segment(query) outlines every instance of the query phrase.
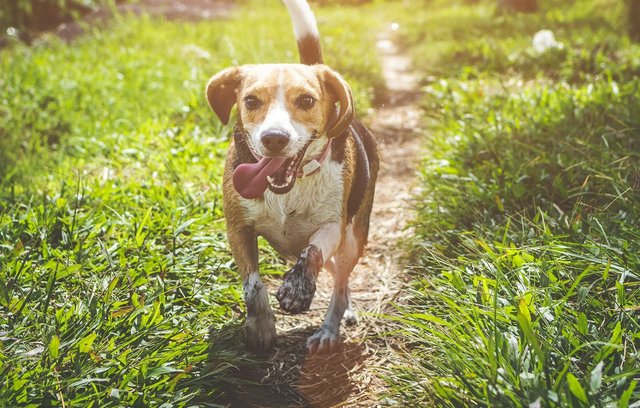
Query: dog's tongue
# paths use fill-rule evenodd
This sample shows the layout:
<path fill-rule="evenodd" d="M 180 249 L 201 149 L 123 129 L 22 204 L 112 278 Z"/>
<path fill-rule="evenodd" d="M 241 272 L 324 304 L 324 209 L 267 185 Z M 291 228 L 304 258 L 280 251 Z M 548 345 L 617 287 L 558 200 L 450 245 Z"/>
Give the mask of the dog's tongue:
<path fill-rule="evenodd" d="M 286 158 L 270 158 L 264 157 L 257 163 L 245 163 L 238 166 L 235 170 L 233 176 L 233 184 L 237 192 L 243 197 L 247 199 L 254 199 L 262 196 L 268 186 L 267 176 L 273 175 L 282 165 L 286 160 Z"/>

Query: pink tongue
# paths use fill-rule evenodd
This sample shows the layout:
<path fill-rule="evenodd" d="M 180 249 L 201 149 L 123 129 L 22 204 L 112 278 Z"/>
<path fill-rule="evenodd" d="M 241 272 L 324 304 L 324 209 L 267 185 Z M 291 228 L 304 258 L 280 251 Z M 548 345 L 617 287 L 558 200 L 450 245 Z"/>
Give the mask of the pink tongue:
<path fill-rule="evenodd" d="M 269 158 L 265 157 L 257 163 L 245 163 L 238 166 L 235 170 L 233 176 L 233 183 L 236 190 L 241 196 L 247 199 L 254 199 L 262 196 L 268 186 L 267 176 L 274 174 L 282 165 L 286 160 L 286 158 Z"/>

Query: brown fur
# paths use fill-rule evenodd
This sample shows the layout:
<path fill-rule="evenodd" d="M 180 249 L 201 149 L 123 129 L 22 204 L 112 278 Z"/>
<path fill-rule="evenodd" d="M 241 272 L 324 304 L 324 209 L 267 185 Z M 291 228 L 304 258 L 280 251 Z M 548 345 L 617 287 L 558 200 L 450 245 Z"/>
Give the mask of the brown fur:
<path fill-rule="evenodd" d="M 335 272 L 335 290 L 331 308 L 323 326 L 308 342 L 310 349 L 330 351 L 339 338 L 339 323 L 349 303 L 347 299 L 349 274 L 362 253 L 366 244 L 378 165 L 377 151 L 373 137 L 355 120 L 351 91 L 345 81 L 331 69 L 323 65 L 282 64 L 278 65 L 258 65 L 229 68 L 215 75 L 207 86 L 207 98 L 212 108 L 225 124 L 229 121 L 231 109 L 237 104 L 238 110 L 237 131 L 230 145 L 226 159 L 223 186 L 223 202 L 226 219 L 229 244 L 243 282 L 247 307 L 246 340 L 249 347 L 255 350 L 268 350 L 275 341 L 275 327 L 272 321 L 273 315 L 267 301 L 266 290 L 257 276 L 259 272 L 256 221 L 248 216 L 247 201 L 240 196 L 233 185 L 233 174 L 238 164 L 257 161 L 254 156 L 257 146 L 250 147 L 250 131 L 259 134 L 272 105 L 285 103 L 284 108 L 292 121 L 303 126 L 311 134 L 318 138 L 334 138 L 330 162 L 340 166 L 342 199 L 326 201 L 334 208 L 327 232 L 321 229 L 323 224 L 307 223 L 325 236 L 316 239 L 326 247 L 336 244 L 335 252 L 323 253 L 310 240 L 284 241 L 288 249 L 278 248 L 275 237 L 271 244 L 285 257 L 300 257 L 292 270 L 285 275 L 284 283 L 277 295 L 282 309 L 296 314 L 308 309 L 314 294 L 318 262 Z M 307 110 L 298 106 L 297 99 L 310 95 L 316 103 Z M 256 106 L 245 106 L 248 96 L 261 102 Z M 313 254 L 313 262 L 308 261 L 305 254 Z M 305 223 L 307 216 L 292 221 Z M 272 231 L 262 227 L 261 234 Z M 284 228 L 287 237 L 287 228 L 280 224 L 277 229 Z M 352 226 L 353 237 L 346 228 Z M 313 214 L 317 208 L 312 206 L 313 211 L 304 214 Z M 313 266 L 314 271 L 302 270 Z M 336 116 L 336 104 L 340 105 Z"/>
<path fill-rule="evenodd" d="M 231 110 L 234 104 L 239 104 L 240 119 L 247 130 L 262 122 L 277 97 L 273 91 L 278 88 L 281 76 L 285 76 L 287 82 L 286 95 L 287 107 L 293 119 L 319 131 L 324 130 L 331 116 L 336 102 L 340 102 L 340 113 L 334 126 L 326 131 L 331 138 L 341 135 L 353 120 L 353 102 L 350 89 L 344 80 L 332 70 L 324 65 L 279 64 L 266 71 L 261 65 L 250 65 L 229 68 L 213 76 L 207 86 L 207 98 L 212 108 L 225 124 L 228 124 Z M 308 110 L 302 110 L 293 103 L 297 97 L 307 93 L 319 102 Z M 261 107 L 255 110 L 243 109 L 243 100 L 250 95 L 256 96 L 262 103 Z"/>

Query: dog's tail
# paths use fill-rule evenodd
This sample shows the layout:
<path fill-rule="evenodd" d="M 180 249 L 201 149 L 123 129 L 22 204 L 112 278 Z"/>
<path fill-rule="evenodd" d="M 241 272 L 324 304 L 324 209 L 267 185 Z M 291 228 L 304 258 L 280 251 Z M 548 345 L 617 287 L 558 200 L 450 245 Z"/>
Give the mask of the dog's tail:
<path fill-rule="evenodd" d="M 306 0 L 282 0 L 287 8 L 293 23 L 294 31 L 298 46 L 301 63 L 308 65 L 321 64 L 323 61 L 319 37 L 319 33 L 314 15 L 309 5 Z"/>

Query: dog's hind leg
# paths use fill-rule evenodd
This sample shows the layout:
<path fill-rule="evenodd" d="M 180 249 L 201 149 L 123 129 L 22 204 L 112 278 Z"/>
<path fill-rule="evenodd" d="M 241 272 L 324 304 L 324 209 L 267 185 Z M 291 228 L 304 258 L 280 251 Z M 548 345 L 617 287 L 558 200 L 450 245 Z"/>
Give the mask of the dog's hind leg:
<path fill-rule="evenodd" d="M 319 352 L 321 353 L 335 351 L 340 347 L 340 334 L 339 336 L 340 323 L 347 309 L 350 305 L 348 282 L 350 275 L 358 260 L 363 243 L 358 241 L 357 237 L 353 234 L 353 226 L 351 223 L 347 228 L 346 236 L 334 258 L 334 289 L 329 307 L 325 316 L 323 324 L 319 330 L 307 340 L 307 347 L 310 352 Z"/>
<path fill-rule="evenodd" d="M 353 326 L 357 324 L 358 320 L 357 313 L 353 305 L 350 287 L 347 287 L 347 307 L 344 313 L 343 318 L 347 326 Z"/>
<path fill-rule="evenodd" d="M 356 325 L 358 321 L 357 313 L 353 305 L 352 299 L 351 292 L 350 288 L 347 288 L 347 307 L 345 310 L 343 318 L 346 325 L 351 326 Z M 326 261 L 324 266 L 331 274 L 335 282 L 335 264 L 333 259 L 329 259 L 331 260 Z"/>
<path fill-rule="evenodd" d="M 233 255 L 243 282 L 244 296 L 247 312 L 245 327 L 245 342 L 249 350 L 257 352 L 263 352 L 271 349 L 275 342 L 276 338 L 274 315 L 269 305 L 267 289 L 262 282 L 259 275 L 258 256 L 257 237 L 252 228 L 246 227 L 244 228 L 228 230 L 228 236 Z"/>
<path fill-rule="evenodd" d="M 325 259 L 330 259 L 333 255 L 340 241 L 340 228 L 338 223 L 325 223 L 311 237 L 308 245 L 302 252 L 294 267 L 284 275 L 283 283 L 276 295 L 282 309 L 291 313 L 300 313 L 309 309 L 315 293 L 316 287 L 316 278 L 322 268 Z"/>

